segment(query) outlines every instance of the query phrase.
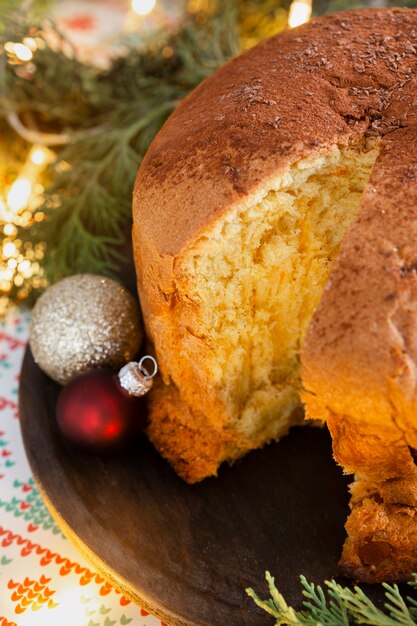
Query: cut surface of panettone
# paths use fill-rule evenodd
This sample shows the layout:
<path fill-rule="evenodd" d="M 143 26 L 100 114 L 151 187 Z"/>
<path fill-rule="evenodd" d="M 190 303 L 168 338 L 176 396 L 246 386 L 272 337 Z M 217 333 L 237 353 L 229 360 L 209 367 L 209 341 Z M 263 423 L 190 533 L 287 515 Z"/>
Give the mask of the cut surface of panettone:
<path fill-rule="evenodd" d="M 152 395 L 149 434 L 180 474 L 191 483 L 217 472 L 218 466 L 285 434 L 290 426 L 303 420 L 300 393 L 299 353 L 307 326 L 321 295 L 344 234 L 358 212 L 361 195 L 377 155 L 376 141 L 364 141 L 354 147 L 334 146 L 319 156 L 297 162 L 284 175 L 274 180 L 274 188 L 267 187 L 251 197 L 251 204 L 239 205 L 204 231 L 178 263 L 175 300 L 172 304 L 170 349 L 177 357 L 169 362 L 169 377 L 180 385 L 161 385 Z"/>
<path fill-rule="evenodd" d="M 321 18 L 270 39 L 225 65 L 184 100 L 153 142 L 141 166 L 135 187 L 133 237 L 139 292 L 148 335 L 154 344 L 162 376 L 150 398 L 149 438 L 185 480 L 195 482 L 217 473 L 218 466 L 285 434 L 291 425 L 302 421 L 301 393 L 309 418 L 328 422 L 336 460 L 355 477 L 341 571 L 360 580 L 404 579 L 417 567 L 417 533 L 414 528 L 416 477 L 413 450 L 417 448 L 415 421 L 417 369 L 416 298 L 417 173 L 416 130 L 417 11 L 402 9 L 353 11 Z"/>

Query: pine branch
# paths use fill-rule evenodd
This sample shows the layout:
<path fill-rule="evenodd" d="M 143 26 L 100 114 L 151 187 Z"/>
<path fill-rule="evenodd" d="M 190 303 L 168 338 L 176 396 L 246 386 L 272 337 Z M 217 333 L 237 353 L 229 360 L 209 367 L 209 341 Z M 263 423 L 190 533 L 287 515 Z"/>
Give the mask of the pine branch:
<path fill-rule="evenodd" d="M 344 605 L 349 613 L 354 619 L 356 624 L 369 624 L 373 626 L 392 626 L 401 624 L 378 608 L 374 604 L 359 587 L 355 586 L 353 590 L 343 587 L 333 580 L 325 582 L 329 589 L 329 593 L 334 598 L 338 598 Z M 410 622 L 403 621 L 404 626 Z M 384 606 L 391 608 L 388 603 Z"/>
<path fill-rule="evenodd" d="M 131 196 L 134 180 L 140 160 L 140 152 L 131 147 L 131 142 L 142 129 L 151 127 L 152 122 L 158 129 L 166 115 L 175 107 L 175 102 L 166 102 L 126 128 L 118 128 L 114 123 L 91 136 L 86 136 L 73 143 L 61 152 L 59 161 L 54 168 L 58 171 L 64 162 L 68 167 L 53 176 L 53 182 L 46 191 L 43 209 L 47 215 L 47 219 L 31 227 L 27 234 L 31 238 L 35 237 L 46 242 L 47 252 L 44 264 L 47 277 L 52 282 L 66 275 L 85 272 L 113 275 L 122 259 L 118 250 L 126 238 L 131 224 Z M 79 154 L 86 156 L 79 160 Z"/>
<path fill-rule="evenodd" d="M 245 590 L 256 604 L 270 615 L 275 618 L 275 626 L 349 626 L 349 624 L 359 624 L 377 626 L 417 626 L 416 615 L 417 601 L 410 597 L 404 599 L 397 585 L 391 585 L 383 583 L 386 601 L 383 610 L 377 607 L 358 585 L 353 588 L 344 587 L 333 580 L 325 581 L 327 592 L 320 586 L 308 582 L 304 576 L 300 577 L 304 599 L 303 603 L 304 611 L 297 611 L 288 605 L 282 594 L 277 589 L 273 578 L 267 571 L 266 578 L 269 587 L 270 599 L 261 600 L 251 587 Z M 413 578 L 409 584 L 413 589 L 417 589 L 417 575 L 413 573 Z"/>
<path fill-rule="evenodd" d="M 266 572 L 266 579 L 268 583 L 271 599 L 263 600 L 260 599 L 252 588 L 246 589 L 247 594 L 251 597 L 258 606 L 276 619 L 276 626 L 286 625 L 291 626 L 307 626 L 309 623 L 304 618 L 302 614 L 296 611 L 286 603 L 285 599 L 281 593 L 276 588 L 274 579 L 269 572 Z"/>
<path fill-rule="evenodd" d="M 307 599 L 302 603 L 313 620 L 325 626 L 349 626 L 348 613 L 340 597 L 329 594 L 331 599 L 328 603 L 325 593 L 321 587 L 308 582 L 304 576 L 299 577 L 303 588 L 303 596 Z"/>
<path fill-rule="evenodd" d="M 41 28 L 35 32 L 46 40 L 35 56 L 36 71 L 32 79 L 18 73 L 15 67 L 7 65 L 0 98 L 0 115 L 14 110 L 23 120 L 28 119 L 43 131 L 64 132 L 71 140 L 61 151 L 49 172 L 51 183 L 45 190 L 44 201 L 38 210 L 46 215 L 46 219 L 32 224 L 18 233 L 22 241 L 44 242 L 46 246 L 43 264 L 47 279 L 53 282 L 67 275 L 83 272 L 114 275 L 123 261 L 120 251 L 130 236 L 132 190 L 138 167 L 151 141 L 165 120 L 187 93 L 216 68 L 238 52 L 239 44 L 236 9 L 229 6 L 203 26 L 192 21 L 167 41 L 166 36 L 149 50 L 131 49 L 127 55 L 115 61 L 108 71 L 99 73 L 66 53 L 66 42 L 57 32 L 58 50 L 51 48 Z M 19 20 L 10 25 L 14 40 L 22 39 L 30 28 Z M 171 58 L 166 60 L 164 51 L 168 48 L 172 50 Z"/>

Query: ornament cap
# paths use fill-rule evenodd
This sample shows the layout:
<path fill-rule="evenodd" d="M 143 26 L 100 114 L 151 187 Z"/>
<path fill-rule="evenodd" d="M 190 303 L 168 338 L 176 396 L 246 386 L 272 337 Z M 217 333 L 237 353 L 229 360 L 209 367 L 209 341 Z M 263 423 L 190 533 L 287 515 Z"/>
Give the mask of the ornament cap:
<path fill-rule="evenodd" d="M 144 355 L 139 362 L 130 362 L 123 367 L 119 372 L 118 376 L 121 387 L 127 391 L 132 396 L 140 397 L 149 392 L 153 385 L 153 379 L 156 375 L 158 370 L 157 362 L 155 358 L 149 355 Z M 144 364 L 147 360 L 151 361 L 153 368 L 150 373 L 145 367 Z"/>

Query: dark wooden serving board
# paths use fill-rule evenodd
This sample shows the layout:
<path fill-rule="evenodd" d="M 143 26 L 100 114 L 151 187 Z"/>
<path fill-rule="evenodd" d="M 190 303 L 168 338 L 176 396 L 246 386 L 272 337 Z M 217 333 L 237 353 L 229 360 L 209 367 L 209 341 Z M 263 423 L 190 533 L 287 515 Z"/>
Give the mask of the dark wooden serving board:
<path fill-rule="evenodd" d="M 337 574 L 337 563 L 344 538 L 344 523 L 348 510 L 347 481 L 332 459 L 330 440 L 326 430 L 308 427 L 295 428 L 282 441 L 250 454 L 232 467 L 222 467 L 218 479 L 208 479 L 192 487 L 181 481 L 142 435 L 128 452 L 105 460 L 78 451 L 61 440 L 55 424 L 55 405 L 59 387 L 40 371 L 28 350 L 23 365 L 20 389 L 21 426 L 27 454 L 35 477 L 48 505 L 61 527 L 93 563 L 127 594 L 170 624 L 225 626 L 257 626 L 271 623 L 272 619 L 255 606 L 244 590 L 251 585 L 261 595 L 268 595 L 264 579 L 264 570 L 269 570 L 289 602 L 300 607 L 300 573 L 317 583 Z"/>

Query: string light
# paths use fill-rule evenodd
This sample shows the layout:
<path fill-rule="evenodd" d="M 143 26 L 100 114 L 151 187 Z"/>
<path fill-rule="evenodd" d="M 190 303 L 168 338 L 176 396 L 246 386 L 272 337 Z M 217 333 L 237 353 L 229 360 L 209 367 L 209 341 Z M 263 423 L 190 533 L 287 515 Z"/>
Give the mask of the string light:
<path fill-rule="evenodd" d="M 291 5 L 290 8 L 288 20 L 288 23 L 291 28 L 297 27 L 306 22 L 310 19 L 312 12 L 312 0 L 294 0 Z"/>
<path fill-rule="evenodd" d="M 27 227 L 34 221 L 40 222 L 46 215 L 37 209 L 41 203 L 41 196 L 43 189 L 41 178 L 43 172 L 49 163 L 54 159 L 55 155 L 50 149 L 40 145 L 34 145 L 29 152 L 25 162 L 19 174 L 10 187 L 4 199 L 0 197 L 0 219 L 2 240 L 0 246 L 0 290 L 4 295 L 0 296 L 0 317 L 6 312 L 8 304 L 7 294 L 11 293 L 13 288 L 19 299 L 27 298 L 30 288 L 38 288 L 47 285 L 39 262 L 44 256 L 44 244 L 23 243 L 18 237 L 19 227 Z"/>
<path fill-rule="evenodd" d="M 15 43 L 14 46 L 14 53 L 19 60 L 25 62 L 29 61 L 33 58 L 33 54 L 30 48 L 26 45 L 22 43 Z"/>
<path fill-rule="evenodd" d="M 40 167 L 40 172 L 49 164 L 53 161 L 55 157 L 55 153 L 50 149 L 45 146 L 41 145 L 34 145 L 31 149 L 26 160 Z"/>
<path fill-rule="evenodd" d="M 29 153 L 25 164 L 19 177 L 14 182 L 10 188 L 7 197 L 7 207 L 14 213 L 18 213 L 28 205 L 33 194 L 39 176 L 48 163 L 50 163 L 53 157 L 52 151 L 42 146 L 33 146 Z"/>
<path fill-rule="evenodd" d="M 10 189 L 7 196 L 7 204 L 13 213 L 17 213 L 27 206 L 32 192 L 32 185 L 31 181 L 28 177 L 22 176 L 15 180 Z"/>
<path fill-rule="evenodd" d="M 38 47 L 37 40 L 32 37 L 25 37 L 23 40 L 23 44 L 27 46 L 32 52 L 36 51 Z"/>
<path fill-rule="evenodd" d="M 43 190 L 38 181 L 40 175 L 53 158 L 54 153 L 50 150 L 42 146 L 33 146 L 28 155 L 20 174 L 12 184 L 7 194 L 6 204 L 0 200 L 0 212 L 3 218 L 8 217 L 10 218 L 11 214 L 21 214 L 22 210 L 30 204 L 36 191 Z"/>
<path fill-rule="evenodd" d="M 9 236 L 15 235 L 17 231 L 16 226 L 10 223 L 8 223 L 4 225 L 3 230 L 4 235 Z"/>
<path fill-rule="evenodd" d="M 156 4 L 156 0 L 132 0 L 132 8 L 135 13 L 142 16 L 148 15 L 154 9 Z"/>
<path fill-rule="evenodd" d="M 29 158 L 32 163 L 39 166 L 44 165 L 47 160 L 48 160 L 49 152 L 45 147 L 41 146 L 34 146 L 29 154 Z"/>
<path fill-rule="evenodd" d="M 16 248 L 15 244 L 11 242 L 7 242 L 3 247 L 3 252 L 2 250 L 3 257 L 7 259 L 7 258 L 12 257 L 15 253 L 16 252 Z"/>
<path fill-rule="evenodd" d="M 9 60 L 14 62 L 21 63 L 26 63 L 32 60 L 33 54 L 37 47 L 36 41 L 32 38 L 28 37 L 29 38 L 25 38 L 23 43 L 17 43 L 9 41 L 4 44 L 4 48 L 9 56 Z"/>

